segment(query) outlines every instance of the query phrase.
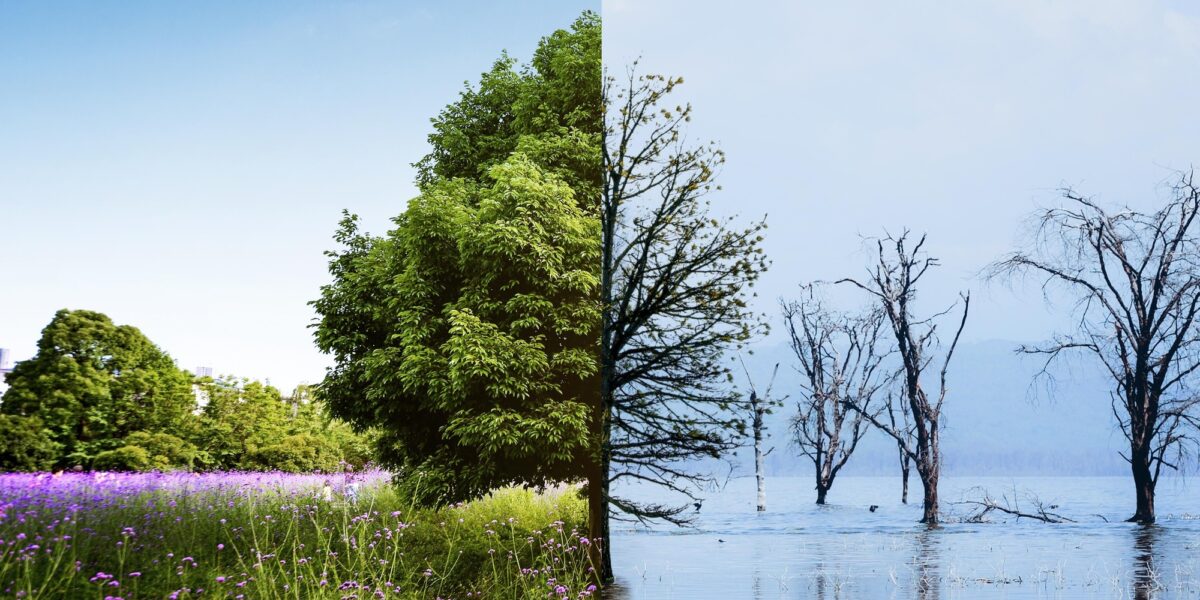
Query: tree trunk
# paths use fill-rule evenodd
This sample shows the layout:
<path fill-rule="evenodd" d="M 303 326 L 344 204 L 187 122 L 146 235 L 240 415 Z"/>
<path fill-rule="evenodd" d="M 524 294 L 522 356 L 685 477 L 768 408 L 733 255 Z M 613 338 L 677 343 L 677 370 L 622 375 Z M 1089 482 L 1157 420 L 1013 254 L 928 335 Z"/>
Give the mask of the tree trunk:
<path fill-rule="evenodd" d="M 588 479 L 588 495 L 589 531 L 592 542 L 590 548 L 592 564 L 596 570 L 596 578 L 601 586 L 611 583 L 614 579 L 612 567 L 609 519 L 609 498 L 610 486 L 609 473 L 611 458 L 609 444 L 611 436 L 611 424 L 607 408 L 609 396 L 607 386 L 602 383 L 601 398 L 592 417 L 598 424 L 597 458 L 591 468 Z"/>
<path fill-rule="evenodd" d="M 592 563 L 597 570 L 595 574 L 597 581 L 602 584 L 607 583 L 605 579 L 607 572 L 603 567 L 610 558 L 608 547 L 606 526 L 607 526 L 606 512 L 605 491 L 607 477 L 604 476 L 603 469 L 598 463 L 593 466 L 588 478 L 588 493 L 589 533 L 592 542 L 590 548 Z"/>
<path fill-rule="evenodd" d="M 605 459 L 603 468 L 604 480 L 602 486 L 602 500 L 600 508 L 601 516 L 601 525 L 599 532 L 601 551 L 601 580 L 604 585 L 608 585 L 614 581 L 614 573 L 612 565 L 612 559 L 610 537 L 610 522 L 608 508 L 609 487 L 608 472 L 609 461 Z"/>
<path fill-rule="evenodd" d="M 902 456 L 901 462 L 902 480 L 902 504 L 907 504 L 909 486 L 910 466 L 906 456 Z"/>
<path fill-rule="evenodd" d="M 764 456 L 762 449 L 763 412 L 758 406 L 756 393 L 752 391 L 751 398 L 752 408 L 754 412 L 754 418 L 753 422 L 754 436 L 755 467 L 757 484 L 757 512 L 764 512 L 766 508 L 766 500 L 764 466 Z"/>
<path fill-rule="evenodd" d="M 755 444 L 756 466 L 757 490 L 757 511 L 762 512 L 766 511 L 766 501 L 765 482 L 763 458 L 759 441 L 757 439 Z"/>
<path fill-rule="evenodd" d="M 818 481 L 817 490 L 817 495 L 816 504 L 821 505 L 826 505 L 826 498 L 828 490 L 828 486 L 823 485 Z"/>
<path fill-rule="evenodd" d="M 1148 447 L 1132 449 L 1130 462 L 1136 491 L 1136 513 L 1127 521 L 1146 524 L 1155 523 L 1154 499 L 1155 491 L 1155 483 L 1151 469 L 1150 451 Z"/>
<path fill-rule="evenodd" d="M 923 502 L 923 515 L 921 523 L 934 525 L 938 523 L 938 475 L 935 473 L 920 473 L 924 493 Z"/>

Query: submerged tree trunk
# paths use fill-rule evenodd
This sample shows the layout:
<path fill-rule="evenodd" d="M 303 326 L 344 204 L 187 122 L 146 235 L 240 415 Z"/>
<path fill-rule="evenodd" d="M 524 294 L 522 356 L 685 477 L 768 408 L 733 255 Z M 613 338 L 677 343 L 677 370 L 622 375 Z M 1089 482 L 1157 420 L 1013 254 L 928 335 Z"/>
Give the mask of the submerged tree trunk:
<path fill-rule="evenodd" d="M 821 505 L 826 505 L 826 498 L 828 491 L 829 487 L 822 484 L 822 483 L 818 478 L 817 491 L 817 495 L 816 504 Z"/>
<path fill-rule="evenodd" d="M 1136 499 L 1136 513 L 1127 521 L 1147 524 L 1154 523 L 1156 518 L 1154 505 L 1155 487 L 1156 483 L 1151 470 L 1150 448 L 1134 448 L 1130 457 L 1131 469 L 1135 485 Z"/>
<path fill-rule="evenodd" d="M 921 476 L 923 491 L 923 515 L 921 523 L 936 525 L 938 522 L 938 474 L 936 471 L 928 474 L 922 473 Z"/>
<path fill-rule="evenodd" d="M 760 407 L 756 392 L 752 391 L 750 398 L 752 410 L 754 414 L 753 422 L 755 465 L 757 489 L 757 511 L 763 513 L 766 509 L 766 499 L 764 465 L 764 454 L 762 450 L 763 434 L 763 419 L 765 410 Z"/>
<path fill-rule="evenodd" d="M 902 504 L 907 504 L 909 487 L 910 465 L 910 458 L 906 452 L 905 447 L 903 443 L 897 442 L 899 460 L 902 479 L 902 494 L 901 498 Z M 895 422 L 893 419 L 893 427 L 895 427 Z"/>

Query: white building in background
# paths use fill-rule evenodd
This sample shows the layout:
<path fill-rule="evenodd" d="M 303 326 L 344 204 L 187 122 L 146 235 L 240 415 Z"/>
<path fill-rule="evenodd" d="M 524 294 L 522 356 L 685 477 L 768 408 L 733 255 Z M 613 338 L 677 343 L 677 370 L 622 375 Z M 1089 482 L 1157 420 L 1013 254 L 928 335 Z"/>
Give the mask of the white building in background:
<path fill-rule="evenodd" d="M 0 394 L 7 390 L 8 386 L 5 380 L 5 376 L 12 371 L 11 352 L 8 348 L 0 348 Z"/>
<path fill-rule="evenodd" d="M 195 374 L 196 377 L 213 377 L 213 371 L 212 367 L 200 366 L 196 367 Z"/>

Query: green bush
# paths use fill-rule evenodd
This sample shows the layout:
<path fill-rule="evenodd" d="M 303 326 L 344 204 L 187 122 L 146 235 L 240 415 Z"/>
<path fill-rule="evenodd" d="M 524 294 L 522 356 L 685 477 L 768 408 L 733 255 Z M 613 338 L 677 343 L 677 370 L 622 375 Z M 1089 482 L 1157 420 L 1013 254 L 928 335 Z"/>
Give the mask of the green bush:
<path fill-rule="evenodd" d="M 0 471 L 33 471 L 49 469 L 57 458 L 61 448 L 44 428 L 41 420 L 36 417 L 0 414 Z"/>
<path fill-rule="evenodd" d="M 116 449 L 102 452 L 96 455 L 93 461 L 92 467 L 97 470 L 108 471 L 143 472 L 153 470 L 154 466 L 150 452 L 138 446 L 127 445 Z"/>
<path fill-rule="evenodd" d="M 125 438 L 124 445 L 136 447 L 146 450 L 150 456 L 151 469 L 164 471 L 175 470 L 192 470 L 198 458 L 199 452 L 196 446 L 177 437 L 166 433 L 152 433 L 143 431 L 133 433 Z"/>
<path fill-rule="evenodd" d="M 341 458 L 338 448 L 329 443 L 326 439 L 305 433 L 286 436 L 277 443 L 253 451 L 247 459 L 244 466 L 249 469 L 266 471 L 277 470 L 296 473 L 319 471 L 332 472 L 340 470 Z"/>

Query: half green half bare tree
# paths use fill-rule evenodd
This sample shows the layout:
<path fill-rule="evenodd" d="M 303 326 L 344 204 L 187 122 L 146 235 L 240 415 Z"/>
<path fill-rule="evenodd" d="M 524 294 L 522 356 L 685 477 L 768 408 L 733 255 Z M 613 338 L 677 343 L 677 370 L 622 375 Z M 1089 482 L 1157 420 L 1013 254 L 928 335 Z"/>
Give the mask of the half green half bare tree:
<path fill-rule="evenodd" d="M 888 236 L 877 241 L 878 258 L 865 281 L 849 278 L 839 281 L 853 285 L 873 296 L 891 327 L 896 350 L 902 363 L 903 399 L 908 405 L 913 435 L 879 419 L 866 407 L 857 402 L 848 402 L 847 406 L 865 415 L 872 424 L 892 437 L 911 459 L 923 486 L 923 510 L 922 523 L 934 524 L 938 522 L 938 486 L 941 465 L 940 432 L 942 409 L 948 391 L 946 374 L 969 313 L 970 298 L 968 293 L 960 294 L 962 309 L 961 319 L 941 362 L 936 395 L 931 397 L 923 384 L 940 344 L 937 332 L 939 319 L 953 310 L 955 306 L 926 318 L 915 317 L 912 307 L 920 280 L 929 270 L 939 264 L 937 259 L 924 253 L 925 235 L 909 247 L 909 231 L 896 236 Z"/>
<path fill-rule="evenodd" d="M 606 504 L 591 506 L 593 534 L 607 538 L 609 517 L 688 522 L 684 512 L 709 476 L 695 466 L 697 459 L 719 458 L 738 447 L 744 431 L 744 400 L 731 384 L 730 354 L 766 328 L 761 316 L 746 307 L 751 287 L 768 264 L 760 247 L 762 220 L 741 228 L 732 219 L 711 216 L 707 194 L 720 188 L 713 181 L 725 155 L 714 143 L 693 145 L 684 136 L 693 109 L 667 99 L 683 79 L 639 74 L 635 63 L 621 81 L 606 76 L 604 91 L 606 114 L 603 151 L 601 300 L 602 304 L 601 367 L 601 401 L 597 411 L 599 460 L 588 487 L 601 488 Z M 681 495 L 680 505 L 645 503 L 612 494 L 612 484 L 625 481 L 658 485 Z M 611 562 L 605 544 L 604 571 L 611 574 Z"/>
<path fill-rule="evenodd" d="M 1200 210 L 1200 194 L 1191 172 L 1180 174 L 1165 204 L 1147 213 L 1128 208 L 1108 209 L 1071 189 L 1063 190 L 1064 205 L 1035 213 L 1031 246 L 994 263 L 989 271 L 992 277 L 1034 276 L 1048 294 L 1052 287 L 1076 299 L 1074 331 L 1056 336 L 1043 346 L 1022 346 L 1018 351 L 1045 356 L 1043 377 L 1053 362 L 1068 353 L 1078 351 L 1096 358 L 1112 379 L 1111 408 L 1129 445 L 1129 454 L 1121 454 L 1130 464 L 1136 490 L 1136 509 L 1129 522 L 1155 522 L 1154 491 L 1163 468 L 1176 469 L 1193 442 L 1200 400 L 1195 393 L 1195 375 L 1200 366 L 1200 334 L 1196 321 L 1200 300 L 1200 225 L 1195 221 Z"/>
<path fill-rule="evenodd" d="M 797 411 L 791 420 L 795 446 L 814 464 L 816 503 L 823 505 L 837 475 L 847 462 L 870 427 L 869 418 L 879 418 L 878 398 L 893 379 L 883 364 L 890 346 L 881 337 L 884 324 L 883 312 L 877 308 L 861 314 L 837 313 L 828 309 L 817 295 L 812 285 L 805 285 L 800 300 L 780 302 L 790 346 L 799 364 L 798 370 L 803 377 Z"/>

